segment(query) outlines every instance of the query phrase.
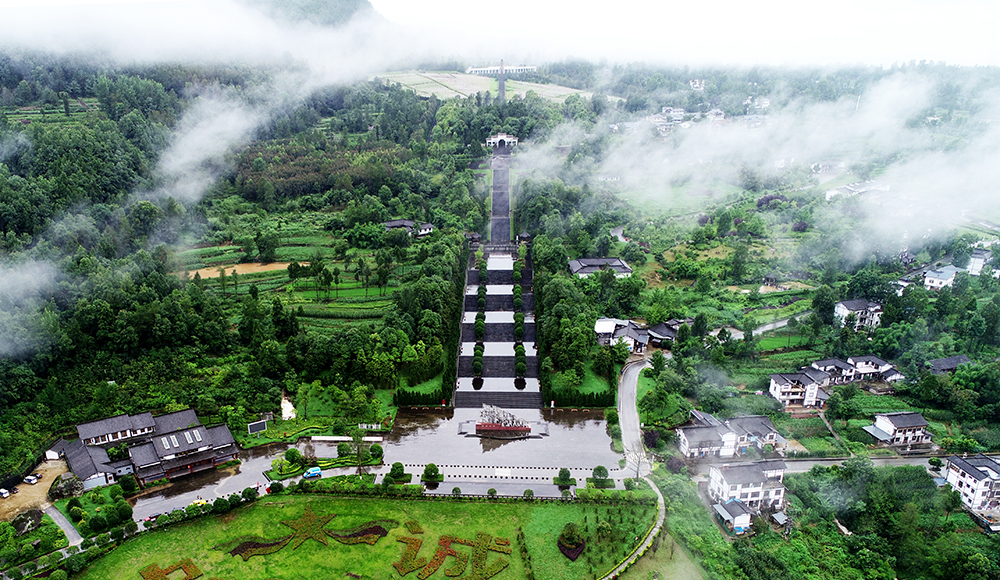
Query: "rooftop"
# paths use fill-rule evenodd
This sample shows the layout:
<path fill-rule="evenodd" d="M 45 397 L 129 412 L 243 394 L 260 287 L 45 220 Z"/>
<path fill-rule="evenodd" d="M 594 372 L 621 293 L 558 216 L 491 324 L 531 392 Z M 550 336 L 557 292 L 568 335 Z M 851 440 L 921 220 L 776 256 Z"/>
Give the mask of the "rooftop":
<path fill-rule="evenodd" d="M 926 363 L 930 368 L 932 374 L 941 374 L 954 371 L 959 365 L 972 363 L 972 360 L 966 355 L 962 354 L 944 358 L 930 360 Z"/>
<path fill-rule="evenodd" d="M 894 412 L 892 413 L 880 413 L 876 414 L 876 418 L 882 416 L 889 420 L 895 428 L 909 428 L 914 427 L 927 426 L 928 422 L 924 419 L 920 413 L 912 412 Z"/>
<path fill-rule="evenodd" d="M 615 257 L 613 258 L 583 258 L 576 260 L 570 260 L 569 265 L 571 272 L 578 275 L 583 274 L 585 275 L 594 273 L 604 269 L 610 269 L 614 271 L 618 274 L 632 274 L 632 268 L 620 258 Z"/>

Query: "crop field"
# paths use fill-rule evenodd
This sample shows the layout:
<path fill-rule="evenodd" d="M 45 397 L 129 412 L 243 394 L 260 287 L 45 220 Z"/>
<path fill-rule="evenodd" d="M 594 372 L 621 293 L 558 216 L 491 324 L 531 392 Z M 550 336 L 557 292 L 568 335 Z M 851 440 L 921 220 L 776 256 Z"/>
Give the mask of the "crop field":
<path fill-rule="evenodd" d="M 495 95 L 498 89 L 496 78 L 445 71 L 423 72 L 415 71 L 380 73 L 377 77 L 388 83 L 398 83 L 422 96 L 428 97 L 433 94 L 442 100 L 458 96 L 464 97 L 479 92 L 488 91 Z M 507 80 L 506 91 L 508 98 L 516 94 L 522 97 L 530 90 L 544 98 L 556 101 L 562 101 L 570 95 L 578 94 L 582 97 L 590 98 L 592 93 L 558 85 L 544 84 Z"/>
<path fill-rule="evenodd" d="M 313 495 L 271 495 L 227 514 L 206 517 L 146 534 L 125 543 L 78 576 L 83 579 L 130 578 L 166 578 L 171 567 L 183 565 L 188 577 L 294 580 L 320 578 L 403 578 L 417 571 L 416 578 L 477 577 L 515 580 L 526 578 L 526 566 L 531 566 L 538 580 L 581 580 L 609 570 L 632 549 L 634 535 L 644 536 L 655 517 L 655 505 L 611 505 L 576 503 L 484 503 L 336 498 Z M 576 522 L 587 542 L 583 555 L 572 562 L 560 552 L 556 542 L 565 523 Z M 611 524 L 608 540 L 597 537 L 598 521 Z M 521 555 L 522 540 L 529 558 Z"/>
<path fill-rule="evenodd" d="M 71 124 L 85 123 L 89 115 L 98 111 L 97 98 L 86 98 L 84 99 L 70 99 L 68 103 L 69 107 L 69 115 L 67 116 L 62 103 L 55 105 L 16 107 L 0 107 L 0 111 L 4 114 L 12 125 L 26 125 L 40 123 L 48 125 Z"/>

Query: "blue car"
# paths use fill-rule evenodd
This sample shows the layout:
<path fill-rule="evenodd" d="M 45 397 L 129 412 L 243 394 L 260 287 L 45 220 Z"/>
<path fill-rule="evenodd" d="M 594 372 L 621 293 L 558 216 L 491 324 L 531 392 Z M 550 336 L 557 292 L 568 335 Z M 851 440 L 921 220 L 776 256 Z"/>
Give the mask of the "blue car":
<path fill-rule="evenodd" d="M 321 477 L 321 471 L 319 467 L 311 467 L 304 473 L 303 477 L 307 479 L 312 478 L 317 478 Z"/>

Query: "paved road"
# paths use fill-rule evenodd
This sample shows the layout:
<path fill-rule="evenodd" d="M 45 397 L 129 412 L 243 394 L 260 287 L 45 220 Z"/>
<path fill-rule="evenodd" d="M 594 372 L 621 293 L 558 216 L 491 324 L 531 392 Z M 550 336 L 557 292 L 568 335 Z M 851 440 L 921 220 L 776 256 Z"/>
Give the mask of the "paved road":
<path fill-rule="evenodd" d="M 64 531 L 70 546 L 80 545 L 84 539 L 82 537 L 68 519 L 57 509 L 51 505 L 44 510 L 46 514 L 50 516 L 57 525 Z"/>
<path fill-rule="evenodd" d="M 610 229 L 610 233 L 618 242 L 625 243 L 628 241 L 623 235 L 624 226 L 620 226 L 611 230 Z"/>
<path fill-rule="evenodd" d="M 808 310 L 795 316 L 777 320 L 772 322 L 761 325 L 754 330 L 754 334 L 756 335 L 787 326 L 788 322 L 791 318 L 796 318 L 799 320 L 809 315 L 812 311 Z M 744 337 L 744 332 L 734 327 L 726 326 L 725 328 L 730 332 L 732 340 L 742 340 Z M 711 335 L 716 336 L 722 328 L 710 331 Z"/>
<path fill-rule="evenodd" d="M 640 475 L 645 475 L 651 472 L 652 468 L 645 451 L 637 407 L 637 382 L 642 370 L 651 365 L 645 360 L 627 364 L 622 371 L 619 384 L 618 411 L 624 449 L 627 462 L 625 470 L 631 470 L 635 473 L 637 461 Z"/>

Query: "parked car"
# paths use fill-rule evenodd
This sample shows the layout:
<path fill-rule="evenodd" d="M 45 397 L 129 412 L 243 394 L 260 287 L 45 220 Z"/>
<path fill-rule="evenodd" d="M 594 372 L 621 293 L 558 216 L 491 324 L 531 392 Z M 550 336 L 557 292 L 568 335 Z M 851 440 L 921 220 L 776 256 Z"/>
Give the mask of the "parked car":
<path fill-rule="evenodd" d="M 206 500 L 202 499 L 198 499 L 194 501 L 191 504 L 201 506 L 209 504 L 210 502 Z"/>
<path fill-rule="evenodd" d="M 162 514 L 158 513 L 154 513 L 144 518 L 144 521 L 154 521 Z"/>
<path fill-rule="evenodd" d="M 319 467 L 311 467 L 304 473 L 303 478 L 317 478 L 321 477 L 321 471 Z"/>
<path fill-rule="evenodd" d="M 7 489 L 0 488 L 0 498 L 5 498 L 9 497 L 10 493 Z"/>
<path fill-rule="evenodd" d="M 12 494 L 16 494 L 19 492 L 19 488 L 15 486 L 8 491 Z"/>
<path fill-rule="evenodd" d="M 41 480 L 43 478 L 42 475 L 42 474 L 36 472 L 31 474 L 31 477 L 33 477 L 37 480 Z"/>
<path fill-rule="evenodd" d="M 30 475 L 26 477 L 25 476 L 24 483 L 32 484 L 32 485 L 36 484 L 38 480 L 39 479 L 32 475 Z"/>

